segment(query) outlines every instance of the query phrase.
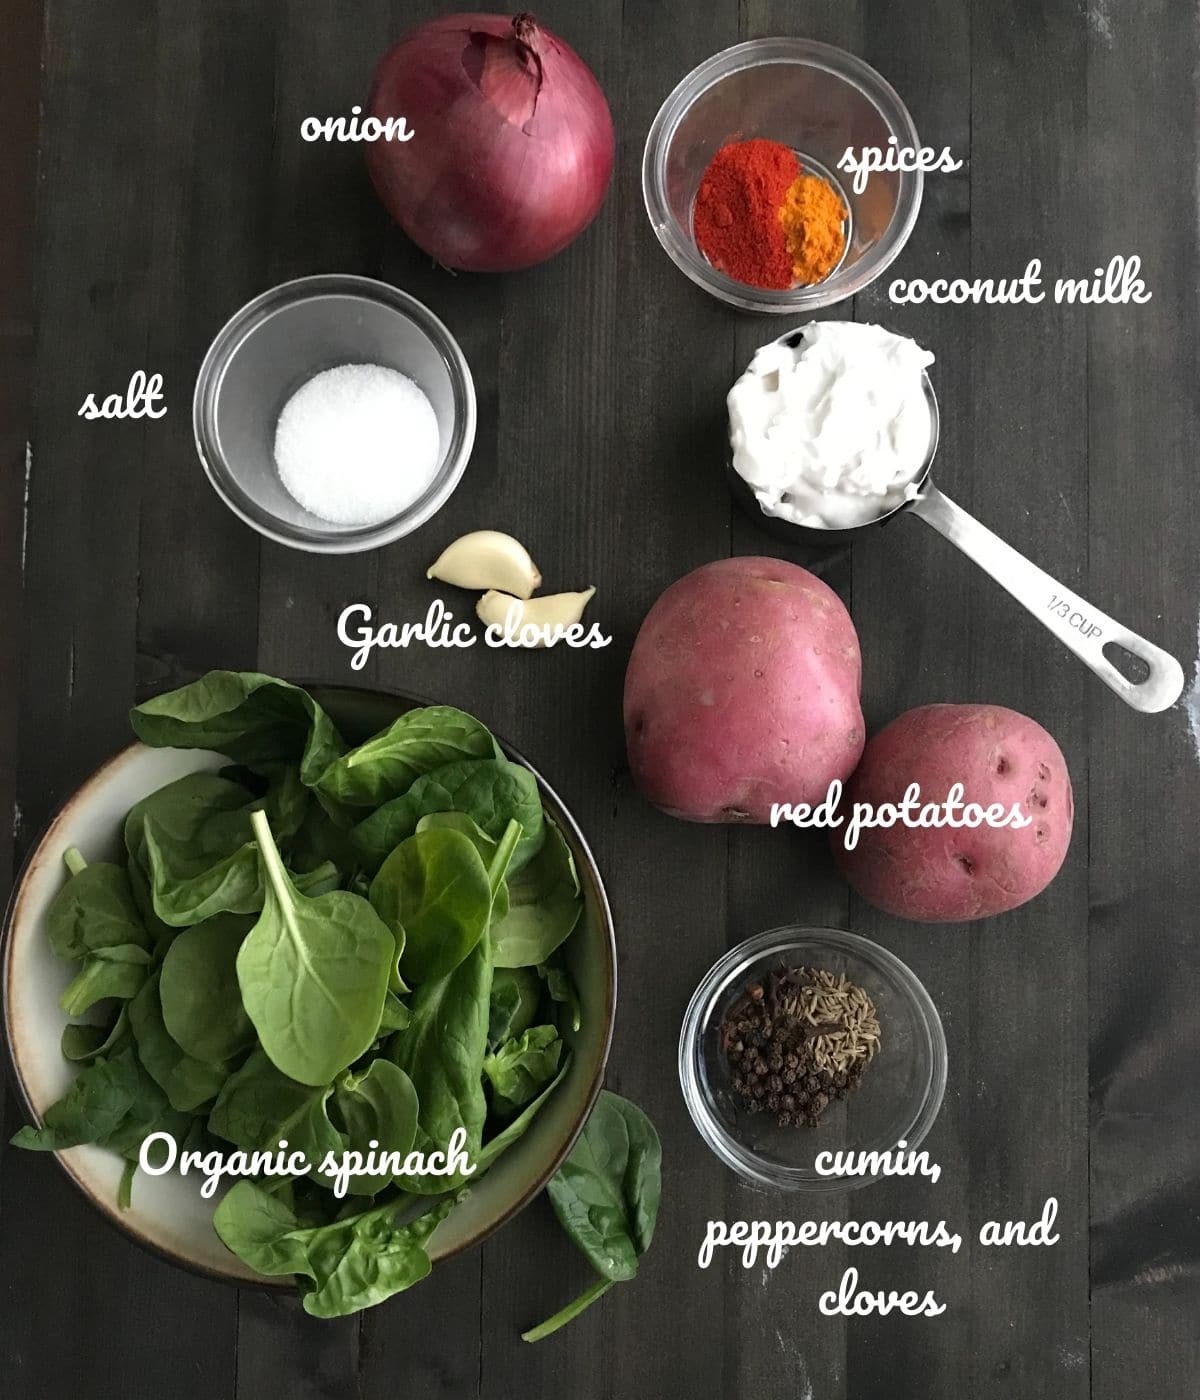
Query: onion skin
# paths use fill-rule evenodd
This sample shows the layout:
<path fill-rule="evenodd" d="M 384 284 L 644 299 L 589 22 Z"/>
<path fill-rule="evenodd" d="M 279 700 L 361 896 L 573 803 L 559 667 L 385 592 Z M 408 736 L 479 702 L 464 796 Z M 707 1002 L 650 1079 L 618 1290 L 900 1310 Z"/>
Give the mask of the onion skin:
<path fill-rule="evenodd" d="M 597 79 L 573 50 L 526 15 L 457 14 L 414 28 L 389 50 L 376 70 L 368 107 L 376 118 L 405 117 L 414 137 L 407 142 L 379 139 L 366 147 L 367 168 L 382 202 L 412 241 L 445 267 L 469 271 L 512 271 L 542 262 L 567 246 L 594 220 L 611 180 L 615 143 L 611 114 Z"/>

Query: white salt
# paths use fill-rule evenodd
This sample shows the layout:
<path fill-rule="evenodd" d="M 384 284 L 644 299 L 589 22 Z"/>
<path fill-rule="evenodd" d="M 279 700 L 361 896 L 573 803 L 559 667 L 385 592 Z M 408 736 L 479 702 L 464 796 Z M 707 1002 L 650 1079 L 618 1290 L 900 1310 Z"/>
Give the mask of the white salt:
<path fill-rule="evenodd" d="M 346 364 L 316 374 L 292 395 L 280 413 L 275 432 L 274 457 L 280 479 L 287 492 L 307 511 L 328 523 L 346 526 L 374 526 L 397 516 L 421 496 L 436 477 L 441 458 L 438 424 L 428 397 L 410 378 L 391 368 L 370 364 Z"/>

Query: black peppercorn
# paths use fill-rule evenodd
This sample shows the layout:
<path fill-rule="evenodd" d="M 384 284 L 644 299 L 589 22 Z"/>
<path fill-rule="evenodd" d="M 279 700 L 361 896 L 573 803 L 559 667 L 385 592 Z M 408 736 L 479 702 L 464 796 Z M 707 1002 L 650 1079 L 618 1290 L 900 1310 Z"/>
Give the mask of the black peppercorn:
<path fill-rule="evenodd" d="M 767 1112 L 783 1127 L 816 1126 L 828 1107 L 858 1088 L 865 1070 L 879 1045 L 879 1026 L 874 1008 L 864 992 L 838 974 L 800 967 L 773 971 L 761 982 L 749 986 L 720 1023 L 720 1039 L 730 1070 L 733 1099 L 750 1113 Z"/>

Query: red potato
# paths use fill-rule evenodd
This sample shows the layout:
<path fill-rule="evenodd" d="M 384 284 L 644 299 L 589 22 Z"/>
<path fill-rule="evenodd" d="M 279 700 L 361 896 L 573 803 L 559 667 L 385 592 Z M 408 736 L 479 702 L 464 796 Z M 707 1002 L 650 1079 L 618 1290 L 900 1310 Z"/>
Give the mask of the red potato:
<path fill-rule="evenodd" d="M 847 779 L 861 756 L 866 732 L 860 706 L 861 658 L 856 630 L 842 602 L 826 584 L 801 567 L 771 558 L 746 557 L 722 560 L 695 570 L 668 588 L 645 618 L 634 646 L 625 679 L 624 714 L 629 762 L 641 794 L 671 815 L 696 822 L 769 823 L 772 804 L 819 803 L 833 779 Z"/>
<path fill-rule="evenodd" d="M 835 854 L 848 881 L 864 898 L 893 915 L 924 922 L 966 922 L 1013 909 L 1039 894 L 1060 870 L 1071 839 L 1074 797 L 1065 760 L 1055 740 L 1035 721 L 1010 709 L 986 704 L 937 704 L 906 711 L 871 738 L 845 795 L 843 813 L 851 813 L 854 803 L 900 803 L 911 783 L 920 784 L 921 803 L 944 803 L 953 784 L 963 784 L 963 802 L 1019 808 L 1032 822 L 1027 827 L 915 828 L 904 825 L 861 829 L 854 850 L 844 848 L 848 823 L 832 832 Z"/>

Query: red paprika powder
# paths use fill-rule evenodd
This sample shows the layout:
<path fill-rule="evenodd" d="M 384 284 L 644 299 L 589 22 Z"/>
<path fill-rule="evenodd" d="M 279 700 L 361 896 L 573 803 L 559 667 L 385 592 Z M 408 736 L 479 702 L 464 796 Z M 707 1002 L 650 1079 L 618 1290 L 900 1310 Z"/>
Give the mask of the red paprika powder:
<path fill-rule="evenodd" d="M 719 270 L 744 283 L 770 289 L 789 289 L 793 284 L 793 261 L 779 216 L 789 189 L 802 172 L 795 153 L 778 142 L 758 138 L 726 145 L 715 154 L 700 183 L 693 214 L 694 233 L 699 250 Z"/>
<path fill-rule="evenodd" d="M 714 267 L 740 282 L 766 289 L 787 290 L 798 284 L 811 284 L 822 280 L 839 262 L 845 245 L 844 222 L 846 211 L 840 195 L 821 177 L 805 173 L 798 157 L 790 148 L 764 138 L 726 144 L 715 154 L 701 180 L 693 213 L 693 226 L 697 247 Z"/>

